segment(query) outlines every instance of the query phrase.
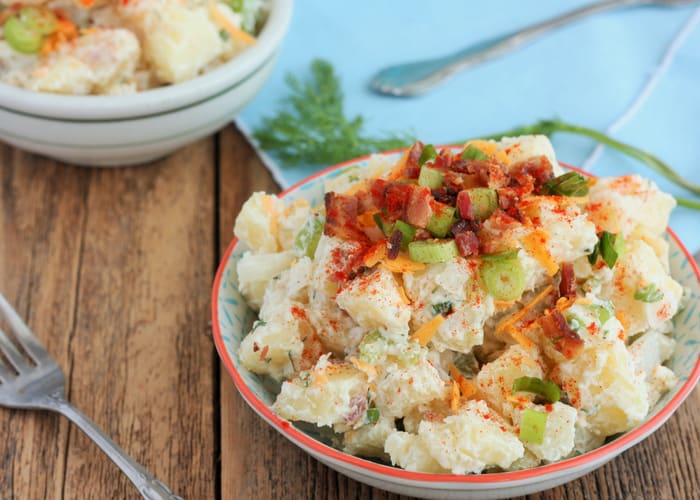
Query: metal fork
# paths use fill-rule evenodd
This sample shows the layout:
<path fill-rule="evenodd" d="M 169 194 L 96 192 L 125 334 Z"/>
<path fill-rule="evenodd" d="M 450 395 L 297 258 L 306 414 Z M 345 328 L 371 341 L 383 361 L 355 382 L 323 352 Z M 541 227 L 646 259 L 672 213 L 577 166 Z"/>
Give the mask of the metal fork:
<path fill-rule="evenodd" d="M 113 441 L 86 416 L 65 399 L 65 381 L 64 374 L 2 294 L 0 294 L 0 316 L 9 327 L 9 332 L 25 352 L 24 356 L 0 326 L 0 350 L 7 361 L 0 360 L 0 406 L 19 409 L 38 409 L 55 411 L 65 416 L 86 433 L 129 478 L 144 498 L 156 500 L 166 499 L 175 500 L 182 500 L 148 472 Z M 31 359 L 33 363 L 28 362 L 27 358 Z"/>

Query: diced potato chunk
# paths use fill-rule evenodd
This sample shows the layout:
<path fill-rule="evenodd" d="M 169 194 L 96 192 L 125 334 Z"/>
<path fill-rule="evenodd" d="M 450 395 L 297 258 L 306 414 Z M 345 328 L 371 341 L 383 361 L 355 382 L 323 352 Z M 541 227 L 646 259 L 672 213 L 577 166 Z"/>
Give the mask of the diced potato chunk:
<path fill-rule="evenodd" d="M 280 215 L 284 210 L 284 204 L 277 197 L 260 192 L 256 192 L 244 203 L 236 220 L 234 231 L 235 236 L 237 237 L 254 251 L 271 253 L 279 250 L 276 234 L 277 225 Z"/>

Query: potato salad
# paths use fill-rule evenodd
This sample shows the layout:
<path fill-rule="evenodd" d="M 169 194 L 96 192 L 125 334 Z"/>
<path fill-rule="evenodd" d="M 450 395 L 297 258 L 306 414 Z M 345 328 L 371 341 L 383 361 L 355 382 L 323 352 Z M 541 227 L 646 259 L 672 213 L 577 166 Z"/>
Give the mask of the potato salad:
<path fill-rule="evenodd" d="M 265 0 L 48 0 L 0 0 L 0 82 L 40 92 L 83 95 L 90 94 L 118 95 L 186 81 L 219 65 L 256 43 L 255 36 L 265 16 Z"/>
<path fill-rule="evenodd" d="M 493 141 L 470 141 L 462 148 L 440 149 L 417 142 L 400 157 L 375 156 L 362 166 L 350 167 L 326 182 L 323 206 L 312 206 L 301 198 L 287 204 L 275 196 L 255 192 L 242 208 L 233 232 L 248 249 L 237 264 L 239 289 L 259 315 L 237 352 L 244 368 L 281 382 L 273 410 L 289 421 L 309 423 L 332 430 L 339 447 L 349 454 L 376 459 L 413 471 L 460 474 L 518 470 L 553 462 L 600 447 L 607 438 L 638 426 L 661 397 L 678 383 L 678 377 L 664 364 L 674 351 L 671 320 L 681 306 L 684 290 L 669 274 L 668 246 L 663 234 L 675 200 L 638 175 L 593 179 L 560 168 L 549 140 L 543 136 L 522 136 Z"/>

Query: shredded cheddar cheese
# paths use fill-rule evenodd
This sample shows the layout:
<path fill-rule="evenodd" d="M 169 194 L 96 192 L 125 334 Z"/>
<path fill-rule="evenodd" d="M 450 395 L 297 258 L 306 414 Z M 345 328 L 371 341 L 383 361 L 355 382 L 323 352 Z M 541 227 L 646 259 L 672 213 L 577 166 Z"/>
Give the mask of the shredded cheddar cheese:
<path fill-rule="evenodd" d="M 255 38 L 243 30 L 235 26 L 225 15 L 221 13 L 216 5 L 216 2 L 210 2 L 208 7 L 212 19 L 222 28 L 230 34 L 232 38 L 241 43 L 248 46 L 256 45 L 257 41 Z"/>
<path fill-rule="evenodd" d="M 377 376 L 377 372 L 376 368 L 372 365 L 356 358 L 355 356 L 351 356 L 349 359 L 355 367 L 359 370 L 363 372 L 371 379 L 375 379 Z"/>
<path fill-rule="evenodd" d="M 451 386 L 451 393 L 450 406 L 453 412 L 458 412 L 460 405 L 460 395 L 459 386 L 457 382 L 453 380 Z"/>
<path fill-rule="evenodd" d="M 559 267 L 552 257 L 546 246 L 546 244 L 549 238 L 549 235 L 545 230 L 537 229 L 522 238 L 522 242 L 526 249 L 545 269 L 549 276 L 554 276 L 557 272 Z"/>
<path fill-rule="evenodd" d="M 536 305 L 550 294 L 553 288 L 553 285 L 549 285 L 541 292 L 529 303 L 513 315 L 500 323 L 495 329 L 496 333 L 502 332 L 521 319 Z"/>
<path fill-rule="evenodd" d="M 418 341 L 421 346 L 425 346 L 432 338 L 436 333 L 439 327 L 441 326 L 445 319 L 441 314 L 439 314 L 423 325 L 411 336 L 411 340 Z"/>

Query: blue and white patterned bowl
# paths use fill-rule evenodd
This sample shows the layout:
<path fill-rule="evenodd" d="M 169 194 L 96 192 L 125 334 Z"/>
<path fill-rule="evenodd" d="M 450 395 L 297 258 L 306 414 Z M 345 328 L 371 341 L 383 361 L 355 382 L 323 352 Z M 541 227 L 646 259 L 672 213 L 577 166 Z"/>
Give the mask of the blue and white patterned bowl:
<path fill-rule="evenodd" d="M 640 425 L 603 446 L 584 455 L 532 469 L 514 472 L 477 475 L 452 475 L 411 472 L 355 457 L 333 448 L 312 426 L 298 426 L 278 417 L 270 408 L 276 396 L 276 384 L 246 370 L 241 364 L 237 354 L 238 347 L 256 317 L 237 288 L 236 263 L 246 248 L 235 239 L 231 243 L 218 269 L 212 292 L 212 306 L 214 337 L 219 354 L 243 398 L 260 416 L 284 436 L 322 462 L 340 472 L 362 482 L 397 493 L 432 498 L 501 498 L 526 494 L 550 488 L 577 478 L 599 467 L 653 433 L 670 417 L 692 390 L 700 377 L 700 270 L 673 232 L 669 230 L 666 237 L 670 247 L 670 264 L 672 276 L 691 291 L 689 304 L 674 318 L 676 348 L 669 365 L 682 381 L 674 390 L 666 394 Z M 329 168 L 299 183 L 280 195 L 285 204 L 299 198 L 306 198 L 313 207 L 322 203 L 324 181 L 338 175 L 349 167 L 366 163 L 368 158 L 360 158 Z M 399 156 L 395 151 L 386 154 Z"/>
<path fill-rule="evenodd" d="M 271 74 L 279 48 L 290 24 L 293 0 L 270 0 L 270 14 L 254 46 L 222 65 L 189 81 L 128 95 L 108 96 L 75 96 L 33 92 L 0 83 L 0 140 L 26 150 L 73 163 L 94 166 L 107 166 L 143 163 L 166 155 L 185 145 L 215 132 L 225 126 L 258 92 Z"/>

